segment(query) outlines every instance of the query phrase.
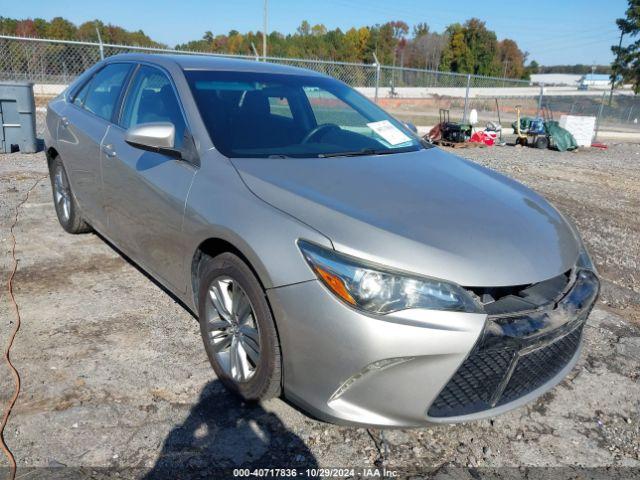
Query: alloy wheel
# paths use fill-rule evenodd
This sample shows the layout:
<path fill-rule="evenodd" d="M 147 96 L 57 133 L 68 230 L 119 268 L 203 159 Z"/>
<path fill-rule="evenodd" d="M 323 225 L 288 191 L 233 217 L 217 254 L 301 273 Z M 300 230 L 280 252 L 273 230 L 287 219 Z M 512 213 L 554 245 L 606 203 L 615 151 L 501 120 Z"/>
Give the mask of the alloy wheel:
<path fill-rule="evenodd" d="M 211 282 L 208 289 L 206 305 L 206 329 L 216 357 L 225 374 L 237 382 L 246 382 L 254 375 L 260 360 L 260 334 L 253 307 L 246 293 L 236 281 L 229 277 L 218 277 Z"/>
<path fill-rule="evenodd" d="M 71 194 L 68 180 L 65 172 L 62 166 L 58 165 L 56 168 L 54 176 L 54 197 L 58 210 L 63 218 L 63 221 L 68 222 L 70 218 L 71 210 Z"/>

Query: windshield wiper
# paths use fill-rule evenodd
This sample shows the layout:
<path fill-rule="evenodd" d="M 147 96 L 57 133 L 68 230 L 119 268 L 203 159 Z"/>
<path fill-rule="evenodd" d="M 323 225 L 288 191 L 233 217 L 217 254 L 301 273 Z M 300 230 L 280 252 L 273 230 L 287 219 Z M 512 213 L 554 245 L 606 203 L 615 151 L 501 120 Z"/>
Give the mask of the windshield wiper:
<path fill-rule="evenodd" d="M 320 158 L 339 157 L 343 156 L 348 157 L 356 156 L 377 155 L 385 155 L 399 153 L 403 153 L 414 150 L 414 147 L 404 147 L 406 148 L 394 149 L 382 149 L 364 148 L 360 150 L 343 152 L 327 153 L 319 154 L 318 157 Z"/>
<path fill-rule="evenodd" d="M 369 148 L 365 148 L 360 150 L 354 151 L 341 152 L 327 153 L 323 153 L 318 155 L 319 158 L 342 157 L 362 156 L 371 155 L 378 155 L 398 153 L 392 150 L 386 150 Z"/>

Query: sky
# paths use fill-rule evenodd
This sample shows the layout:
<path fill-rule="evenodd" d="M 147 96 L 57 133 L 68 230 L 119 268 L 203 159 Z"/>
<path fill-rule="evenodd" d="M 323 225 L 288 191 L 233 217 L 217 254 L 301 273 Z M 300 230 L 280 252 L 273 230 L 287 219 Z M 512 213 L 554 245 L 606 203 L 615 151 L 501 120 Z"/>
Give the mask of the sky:
<path fill-rule="evenodd" d="M 499 39 L 508 38 L 514 39 L 523 51 L 529 52 L 529 59 L 544 65 L 569 64 L 608 64 L 613 60 L 610 46 L 618 42 L 619 34 L 614 19 L 624 16 L 627 0 L 538 0 L 531 2 L 484 0 L 457 0 L 453 2 L 438 0 L 284 0 L 268 0 L 269 31 L 277 30 L 283 33 L 293 33 L 302 20 L 324 24 L 328 29 L 339 28 L 346 30 L 353 26 L 371 25 L 392 20 L 402 20 L 411 25 L 425 21 L 434 31 L 442 31 L 447 25 L 474 17 L 485 20 L 488 28 L 495 31 Z M 47 19 L 62 16 L 77 24 L 97 18 L 105 22 L 119 25 L 129 30 L 141 29 L 153 39 L 171 46 L 201 37 L 207 29 L 218 35 L 233 29 L 241 32 L 262 30 L 264 0 L 110 0 L 106 1 L 70 0 L 32 0 L 26 1 L 0 0 L 0 15 L 15 18 L 41 17 Z"/>

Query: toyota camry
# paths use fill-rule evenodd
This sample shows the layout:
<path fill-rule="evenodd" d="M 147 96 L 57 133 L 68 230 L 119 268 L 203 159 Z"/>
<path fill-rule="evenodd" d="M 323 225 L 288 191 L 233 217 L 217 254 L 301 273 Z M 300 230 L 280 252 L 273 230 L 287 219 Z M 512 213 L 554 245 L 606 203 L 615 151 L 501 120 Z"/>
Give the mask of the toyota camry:
<path fill-rule="evenodd" d="M 69 233 L 98 232 L 185 304 L 198 319 L 204 346 L 217 378 L 247 401 L 282 396 L 318 418 L 339 423 L 382 426 L 417 426 L 432 422 L 467 421 L 504 412 L 530 401 L 556 385 L 572 368 L 580 355 L 583 326 L 600 290 L 597 273 L 575 227 L 538 194 L 511 179 L 434 147 L 347 84 L 317 72 L 267 63 L 190 55 L 174 56 L 131 54 L 111 57 L 89 69 L 48 105 L 45 144 L 59 224 Z"/>

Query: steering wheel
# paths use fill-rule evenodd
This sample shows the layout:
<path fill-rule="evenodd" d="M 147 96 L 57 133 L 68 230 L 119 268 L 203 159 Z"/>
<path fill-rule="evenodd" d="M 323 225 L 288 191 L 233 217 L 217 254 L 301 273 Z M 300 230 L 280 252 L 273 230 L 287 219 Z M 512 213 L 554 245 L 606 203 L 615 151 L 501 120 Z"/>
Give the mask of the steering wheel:
<path fill-rule="evenodd" d="M 307 133 L 302 140 L 300 144 L 305 144 L 311 141 L 315 137 L 326 134 L 328 131 L 341 128 L 337 125 L 332 123 L 326 123 L 317 126 Z"/>

